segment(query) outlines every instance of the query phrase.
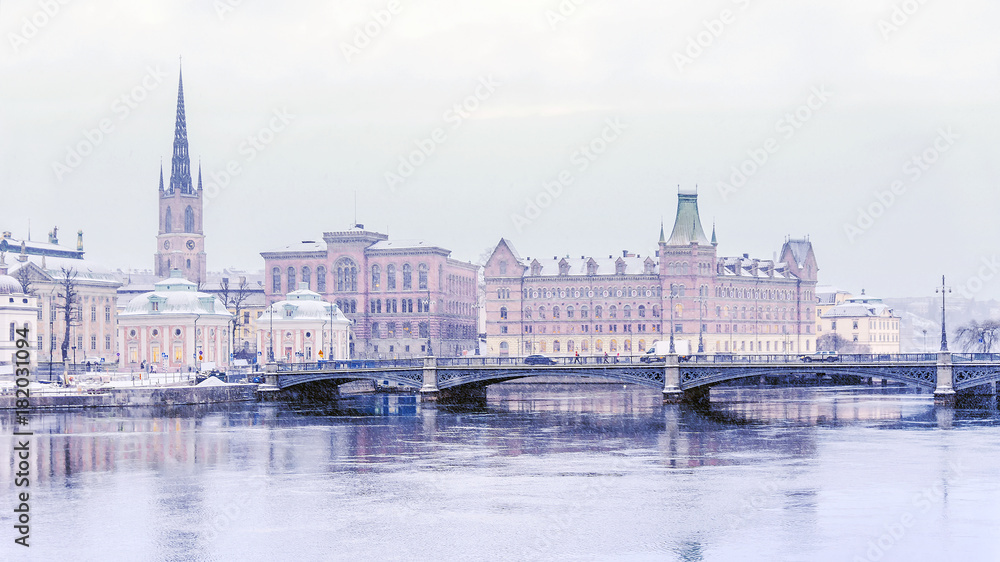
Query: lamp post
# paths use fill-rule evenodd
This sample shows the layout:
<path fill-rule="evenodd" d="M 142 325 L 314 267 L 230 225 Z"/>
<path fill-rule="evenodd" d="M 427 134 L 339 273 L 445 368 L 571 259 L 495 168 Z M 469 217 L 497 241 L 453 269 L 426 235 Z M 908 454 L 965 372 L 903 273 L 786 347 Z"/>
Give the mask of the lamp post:
<path fill-rule="evenodd" d="M 927 334 L 927 330 L 923 329 L 922 331 L 923 335 L 923 352 L 926 353 L 927 349 L 926 338 Z"/>
<path fill-rule="evenodd" d="M 704 317 L 704 310 L 706 297 L 700 294 L 698 298 L 694 299 L 699 303 L 699 335 L 698 354 L 704 354 L 704 340 L 703 342 L 704 325 L 703 321 Z"/>
<path fill-rule="evenodd" d="M 273 337 L 273 303 L 271 303 L 268 308 L 269 322 L 269 349 L 268 362 L 274 362 Z"/>
<path fill-rule="evenodd" d="M 329 302 L 330 326 L 330 347 L 328 356 L 328 360 L 332 360 L 334 356 L 334 330 L 333 326 L 334 308 L 334 304 Z"/>
<path fill-rule="evenodd" d="M 942 283 L 941 287 L 937 288 L 935 292 L 940 292 L 942 300 L 941 311 L 942 318 L 941 323 L 941 345 L 940 352 L 948 352 L 946 330 L 945 298 L 946 293 L 951 293 L 951 288 L 945 285 L 945 276 L 942 274 Z"/>
<path fill-rule="evenodd" d="M 675 297 L 675 288 L 674 284 L 671 284 L 669 297 L 670 307 L 670 329 L 669 352 L 671 354 L 675 354 L 674 327 L 674 306 L 673 301 Z"/>

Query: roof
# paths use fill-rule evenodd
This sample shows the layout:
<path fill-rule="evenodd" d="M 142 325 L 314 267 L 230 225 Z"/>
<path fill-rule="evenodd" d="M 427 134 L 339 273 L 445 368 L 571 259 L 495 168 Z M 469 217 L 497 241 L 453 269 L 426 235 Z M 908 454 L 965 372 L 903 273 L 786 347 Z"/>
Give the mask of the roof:
<path fill-rule="evenodd" d="M 321 252 L 325 253 L 327 250 L 327 243 L 323 241 L 307 240 L 286 245 L 261 252 L 261 254 L 272 253 L 297 252 Z"/>
<path fill-rule="evenodd" d="M 605 258 L 596 258 L 584 256 L 577 258 L 564 257 L 540 258 L 530 259 L 529 266 L 523 275 L 525 277 L 556 277 L 560 275 L 560 264 L 569 265 L 568 276 L 588 276 L 588 265 L 592 261 L 597 266 L 596 275 L 615 275 L 617 264 L 621 261 L 625 267 L 624 274 L 631 275 L 646 274 L 645 265 L 647 259 L 653 259 L 649 256 L 634 255 L 629 257 L 618 257 L 612 256 Z M 531 275 L 531 266 L 536 262 L 542 266 L 538 276 Z M 655 264 L 652 269 L 652 274 L 656 274 L 658 270 Z"/>
<path fill-rule="evenodd" d="M 811 247 L 811 242 L 807 240 L 789 240 L 785 243 L 790 249 L 797 266 L 800 268 L 804 266 Z"/>
<path fill-rule="evenodd" d="M 382 240 L 373 244 L 366 249 L 366 253 L 373 252 L 396 250 L 430 250 L 445 253 L 446 255 L 452 252 L 439 246 L 428 243 L 422 240 L 414 239 L 402 239 L 400 240 Z"/>
<path fill-rule="evenodd" d="M 694 242 L 707 245 L 709 241 L 704 232 L 700 219 L 697 203 L 697 194 L 683 193 L 678 193 L 678 201 L 675 219 L 672 231 L 666 244 L 671 246 L 682 245 L 688 245 Z"/>
<path fill-rule="evenodd" d="M 81 282 L 89 282 L 117 287 L 122 284 L 110 269 L 89 260 L 61 257 L 27 255 L 27 262 L 17 261 L 10 265 L 11 273 L 17 270 L 25 263 L 32 263 L 55 281 L 64 277 L 62 269 L 72 270 L 76 272 L 76 281 Z"/>
<path fill-rule="evenodd" d="M 893 316 L 893 312 L 891 308 L 881 302 L 865 304 L 860 302 L 856 302 L 852 299 L 831 308 L 824 313 L 822 317 L 827 318 L 852 317 L 872 317 Z"/>

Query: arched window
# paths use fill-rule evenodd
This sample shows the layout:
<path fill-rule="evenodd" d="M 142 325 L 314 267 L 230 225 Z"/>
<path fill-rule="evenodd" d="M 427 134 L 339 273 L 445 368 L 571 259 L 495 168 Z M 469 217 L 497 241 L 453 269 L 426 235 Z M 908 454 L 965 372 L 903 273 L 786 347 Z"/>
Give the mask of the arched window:
<path fill-rule="evenodd" d="M 530 320 L 532 317 L 532 311 L 531 307 L 528 307 L 524 309 L 524 318 Z"/>
<path fill-rule="evenodd" d="M 508 319 L 508 309 L 505 307 L 501 307 L 500 310 L 500 318 L 504 320 Z"/>
<path fill-rule="evenodd" d="M 344 256 L 336 262 L 335 266 L 336 272 L 337 292 L 357 292 L 357 266 L 353 260 Z"/>
<path fill-rule="evenodd" d="M 378 322 L 373 322 L 371 325 L 371 337 L 375 339 L 380 338 L 380 326 Z"/>
<path fill-rule="evenodd" d="M 623 345 L 623 350 L 627 352 L 631 352 L 631 340 L 624 340 Z"/>
<path fill-rule="evenodd" d="M 412 290 L 412 267 L 408 264 L 403 264 L 402 275 L 403 278 L 402 283 L 402 290 Z"/>
<path fill-rule="evenodd" d="M 674 312 L 675 318 L 682 318 L 683 316 L 683 305 L 681 304 L 676 304 L 675 307 Z"/>
<path fill-rule="evenodd" d="M 618 317 L 617 316 L 617 306 L 613 305 L 611 305 L 608 310 L 609 314 L 609 318 L 613 319 Z"/>
<path fill-rule="evenodd" d="M 573 340 L 568 340 L 566 346 L 567 352 L 573 352 L 575 348 Z"/>
<path fill-rule="evenodd" d="M 583 340 L 580 347 L 582 352 L 587 352 L 589 348 L 587 340 Z"/>
<path fill-rule="evenodd" d="M 172 233 L 172 211 L 169 206 L 166 211 L 164 223 L 164 229 L 166 233 Z"/>
<path fill-rule="evenodd" d="M 594 307 L 594 318 L 597 319 L 601 319 L 603 316 L 603 311 L 602 307 L 599 305 Z"/>
<path fill-rule="evenodd" d="M 195 232 L 194 217 L 194 213 L 192 207 L 188 206 L 185 210 L 184 215 L 184 232 L 189 233 Z"/>
<path fill-rule="evenodd" d="M 587 319 L 589 315 L 589 310 L 587 306 L 582 306 L 580 310 L 580 318 L 583 319 Z"/>
<path fill-rule="evenodd" d="M 316 271 L 317 287 L 317 292 L 322 293 L 326 292 L 326 270 L 324 266 L 319 266 Z"/>
<path fill-rule="evenodd" d="M 629 305 L 625 305 L 623 309 L 623 317 L 626 318 L 631 318 L 632 310 L 630 306 Z"/>
<path fill-rule="evenodd" d="M 386 276 L 387 290 L 396 290 L 396 268 L 394 264 L 389 264 L 386 268 Z"/>
<path fill-rule="evenodd" d="M 553 319 L 560 318 L 560 310 L 558 306 L 553 306 L 552 311 L 552 315 Z"/>
<path fill-rule="evenodd" d="M 558 340 L 554 340 L 553 345 L 553 352 L 560 352 L 561 350 L 560 345 L 560 341 Z"/>
<path fill-rule="evenodd" d="M 296 271 L 294 267 L 289 267 L 287 270 L 287 288 L 288 292 L 294 291 L 297 286 L 296 281 Z"/>
<path fill-rule="evenodd" d="M 610 340 L 609 345 L 609 350 L 612 354 L 618 351 L 617 340 L 612 339 L 614 340 Z"/>
<path fill-rule="evenodd" d="M 428 266 L 422 262 L 418 267 L 418 290 L 428 290 Z"/>
<path fill-rule="evenodd" d="M 638 345 L 638 350 L 640 353 L 644 353 L 646 348 L 646 345 L 644 340 L 639 340 Z"/>
<path fill-rule="evenodd" d="M 602 340 L 598 339 L 595 343 L 595 351 L 599 353 L 603 350 L 603 344 Z"/>
<path fill-rule="evenodd" d="M 575 310 L 573 306 L 567 306 L 566 311 L 566 317 L 569 318 L 573 318 Z"/>
<path fill-rule="evenodd" d="M 381 283 L 381 270 L 380 266 L 376 264 L 372 266 L 371 277 L 371 287 L 373 291 L 379 291 Z"/>
<path fill-rule="evenodd" d="M 311 290 L 311 269 L 307 266 L 303 266 L 301 270 L 301 274 L 302 276 L 301 281 L 305 284 L 305 288 Z"/>
<path fill-rule="evenodd" d="M 546 311 L 544 306 L 539 306 L 538 311 L 539 319 L 543 319 L 543 321 L 546 317 Z"/>
<path fill-rule="evenodd" d="M 501 342 L 499 347 L 501 356 L 502 355 L 508 355 L 509 353 L 509 344 L 506 342 Z"/>
<path fill-rule="evenodd" d="M 646 317 L 646 309 L 644 305 L 639 305 L 638 308 L 638 315 L 641 319 Z"/>

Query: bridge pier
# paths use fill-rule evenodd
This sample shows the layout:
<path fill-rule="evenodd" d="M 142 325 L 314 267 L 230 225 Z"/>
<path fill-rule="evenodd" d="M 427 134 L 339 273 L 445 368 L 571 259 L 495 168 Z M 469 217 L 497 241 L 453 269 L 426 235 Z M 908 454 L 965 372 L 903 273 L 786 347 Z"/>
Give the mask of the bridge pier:
<path fill-rule="evenodd" d="M 264 375 L 263 379 L 265 384 L 276 386 L 278 386 L 278 378 L 277 374 L 278 368 L 277 363 L 273 361 L 265 363 L 264 370 Z"/>
<path fill-rule="evenodd" d="M 663 400 L 663 404 L 677 404 L 683 401 L 684 393 L 679 386 L 680 380 L 678 358 L 676 354 L 670 354 L 665 357 L 664 377 Z"/>
<path fill-rule="evenodd" d="M 433 356 L 426 356 L 424 360 L 422 375 L 422 385 L 419 392 L 422 401 L 437 402 L 441 397 L 441 392 L 437 384 L 437 359 Z"/>
<path fill-rule="evenodd" d="M 955 406 L 955 393 L 953 385 L 953 370 L 951 353 L 946 351 L 938 352 L 936 371 L 936 387 L 934 393 L 934 400 L 936 405 L 947 406 Z"/>

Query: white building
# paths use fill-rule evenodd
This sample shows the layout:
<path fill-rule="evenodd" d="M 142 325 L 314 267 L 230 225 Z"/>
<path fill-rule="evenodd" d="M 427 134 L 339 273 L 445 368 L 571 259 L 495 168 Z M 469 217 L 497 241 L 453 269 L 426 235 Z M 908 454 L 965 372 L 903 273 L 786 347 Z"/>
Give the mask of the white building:
<path fill-rule="evenodd" d="M 879 298 L 865 295 L 863 290 L 861 296 L 849 298 L 823 312 L 818 331 L 820 337 L 829 334 L 837 334 L 846 341 L 850 351 L 863 353 L 890 354 L 900 353 L 900 318 Z"/>
<path fill-rule="evenodd" d="M 323 301 L 321 295 L 307 289 L 300 282 L 300 289 L 288 293 L 285 299 L 274 303 L 264 311 L 256 321 L 257 330 L 257 348 L 261 354 L 262 361 L 266 361 L 273 351 L 274 360 L 299 363 L 315 361 L 321 359 L 348 359 L 352 334 L 350 321 L 337 305 Z"/>
<path fill-rule="evenodd" d="M 171 270 L 171 276 L 155 284 L 154 290 L 134 297 L 119 315 L 119 347 L 122 351 L 122 368 L 139 368 L 143 363 L 156 365 L 159 370 L 174 371 L 200 367 L 201 362 L 213 362 L 218 366 L 229 365 L 229 331 L 233 316 L 216 296 L 196 291 L 196 284 L 181 277 L 181 271 Z"/>
<path fill-rule="evenodd" d="M 37 298 L 24 294 L 21 284 L 13 277 L 7 275 L 7 267 L 2 253 L 0 253 L 0 327 L 6 328 L 0 336 L 0 374 L 14 374 L 14 365 L 17 361 L 16 354 L 18 349 L 16 342 L 24 336 L 17 331 L 27 329 L 27 340 L 29 347 L 23 348 L 29 353 L 30 359 L 29 367 L 37 366 L 38 352 L 36 345 L 36 332 L 38 313 Z"/>

